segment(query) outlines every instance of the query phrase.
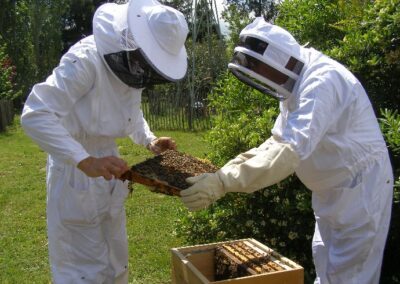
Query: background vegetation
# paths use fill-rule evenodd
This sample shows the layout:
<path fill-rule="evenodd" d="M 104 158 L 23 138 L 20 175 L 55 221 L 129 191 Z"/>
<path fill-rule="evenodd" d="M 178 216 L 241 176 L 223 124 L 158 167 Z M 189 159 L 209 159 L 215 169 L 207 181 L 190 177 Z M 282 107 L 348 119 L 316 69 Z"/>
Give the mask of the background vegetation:
<path fill-rule="evenodd" d="M 392 221 L 382 271 L 382 283 L 400 283 L 400 273 L 396 265 L 396 258 L 400 253 L 400 225 L 398 221 L 400 216 L 400 119 L 399 115 L 400 103 L 400 5 L 399 0 L 385 0 L 367 1 L 363 0 L 307 1 L 295 0 L 275 1 L 227 0 L 228 5 L 223 15 L 232 33 L 222 41 L 214 22 L 196 25 L 195 19 L 211 19 L 207 1 L 199 1 L 199 15 L 192 14 L 192 0 L 171 0 L 166 2 L 183 11 L 188 19 L 191 29 L 187 44 L 190 62 L 189 78 L 180 84 L 151 90 L 169 98 L 174 94 L 191 98 L 179 106 L 192 116 L 194 104 L 199 101 L 207 106 L 207 114 L 212 118 L 212 127 L 206 137 L 211 149 L 207 150 L 208 158 L 220 166 L 239 153 L 257 145 L 267 138 L 278 111 L 277 103 L 244 86 L 226 72 L 226 63 L 237 41 L 240 30 L 256 16 L 261 15 L 291 31 L 298 41 L 320 50 L 347 66 L 360 80 L 366 89 L 376 112 L 389 149 L 396 179 Z M 310 192 L 293 176 L 279 184 L 251 195 L 231 194 L 209 209 L 195 214 L 183 215 L 177 226 L 178 240 L 189 243 L 200 243 L 244 237 L 253 237 L 273 247 L 283 254 L 298 261 L 305 267 L 307 274 L 306 282 L 311 282 L 314 274 L 311 258 L 310 245 L 314 222 L 310 204 Z M 5 1 L 0 8 L 0 99 L 12 99 L 19 111 L 33 83 L 43 80 L 57 63 L 63 52 L 82 37 L 91 33 L 91 18 L 96 7 L 105 1 L 90 1 L 74 0 L 65 2 L 37 0 Z M 32 245 L 46 246 L 44 228 L 32 226 L 32 236 L 19 235 L 20 227 L 10 231 L 12 238 L 2 238 L 2 248 L 22 238 L 27 249 Z M 12 202 L 5 210 L 20 221 L 28 216 L 25 212 L 41 207 L 27 202 L 19 195 L 23 209 L 15 211 Z M 155 124 L 162 119 L 157 106 L 149 98 L 146 102 L 158 118 L 153 120 Z M 21 155 L 32 155 L 32 146 L 20 146 Z M 43 165 L 34 167 L 30 176 L 39 175 Z M 11 263 L 18 255 L 6 253 L 7 263 Z M 33 192 L 32 198 L 44 198 L 43 193 Z M 6 166 L 0 173 L 2 177 L 8 172 Z M 30 190 L 31 184 L 18 185 Z M 2 180 L 0 195 L 5 190 Z M 26 263 L 28 269 L 36 269 Z M 170 100 L 175 103 L 178 96 Z M 172 208 L 172 215 L 178 212 Z M 147 220 L 139 226 L 146 226 Z M 38 266 L 45 265 L 43 260 Z"/>

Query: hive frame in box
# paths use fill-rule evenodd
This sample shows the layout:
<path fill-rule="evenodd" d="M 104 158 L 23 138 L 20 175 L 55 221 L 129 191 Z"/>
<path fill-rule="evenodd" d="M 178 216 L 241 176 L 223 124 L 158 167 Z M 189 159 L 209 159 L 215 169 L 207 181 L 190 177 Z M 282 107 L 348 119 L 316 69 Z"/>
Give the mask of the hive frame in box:
<path fill-rule="evenodd" d="M 267 283 L 272 284 L 304 284 L 304 271 L 302 267 L 289 259 L 281 255 L 265 245 L 251 238 L 248 239 L 244 239 L 222 242 L 191 246 L 171 249 L 172 257 L 172 283 L 175 284 L 261 284 Z M 218 281 L 214 281 L 214 254 L 215 248 L 219 245 L 233 243 L 236 242 L 244 242 L 249 245 L 254 249 L 262 251 L 271 255 L 274 262 L 287 270 L 266 273 L 231 279 Z"/>

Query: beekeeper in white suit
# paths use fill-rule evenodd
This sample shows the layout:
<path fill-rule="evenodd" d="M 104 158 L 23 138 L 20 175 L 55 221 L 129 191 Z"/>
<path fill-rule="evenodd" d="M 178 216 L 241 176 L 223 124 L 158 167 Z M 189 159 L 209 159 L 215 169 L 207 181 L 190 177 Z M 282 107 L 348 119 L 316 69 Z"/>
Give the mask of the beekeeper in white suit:
<path fill-rule="evenodd" d="M 133 0 L 126 4 L 107 3 L 99 7 L 93 18 L 93 35 L 85 38 L 73 46 L 62 58 L 59 65 L 45 82 L 35 85 L 26 102 L 21 120 L 26 133 L 48 153 L 47 178 L 47 208 L 49 251 L 54 283 L 128 283 L 128 248 L 125 224 L 125 213 L 123 204 L 128 192 L 127 184 L 118 179 L 128 168 L 126 162 L 119 158 L 114 138 L 130 136 L 134 143 L 146 146 L 155 154 L 167 149 L 175 149 L 175 142 L 169 137 L 157 137 L 151 132 L 140 108 L 142 89 L 156 84 L 178 81 L 185 76 L 187 68 L 187 56 L 184 44 L 188 31 L 186 20 L 181 13 L 154 0 Z"/>
<path fill-rule="evenodd" d="M 257 18 L 240 33 L 240 44 L 235 48 L 232 62 L 228 66 L 235 76 L 247 84 L 280 100 L 280 114 L 272 130 L 272 136 L 263 144 L 237 156 L 214 174 L 208 173 L 187 180 L 194 185 L 181 192 L 182 200 L 190 210 L 198 210 L 206 207 L 229 192 L 252 192 L 275 184 L 295 172 L 300 179 L 312 192 L 312 204 L 315 214 L 316 224 L 312 247 L 317 276 L 314 283 L 352 283 L 356 284 L 378 283 L 383 253 L 390 220 L 393 182 L 392 170 L 386 146 L 369 100 L 359 81 L 340 64 L 313 49 L 300 46 L 288 32 L 277 26 L 269 24 L 262 18 Z"/>

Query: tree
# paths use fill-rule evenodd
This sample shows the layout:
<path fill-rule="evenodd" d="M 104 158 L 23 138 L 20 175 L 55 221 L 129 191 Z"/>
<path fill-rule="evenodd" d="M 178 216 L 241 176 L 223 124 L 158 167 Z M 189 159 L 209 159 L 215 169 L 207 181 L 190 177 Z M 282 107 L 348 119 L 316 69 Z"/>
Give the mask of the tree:
<path fill-rule="evenodd" d="M 29 3 L 29 13 L 31 32 L 31 41 L 33 45 L 33 52 L 35 65 L 37 66 L 37 71 L 35 79 L 40 81 L 46 78 L 54 67 L 58 64 L 63 46 L 62 39 L 62 16 L 65 12 L 68 6 L 67 5 L 57 1 L 36 0 Z"/>
<path fill-rule="evenodd" d="M 254 1 L 228 0 L 227 1 L 228 4 L 226 9 L 222 12 L 222 17 L 227 23 L 229 27 L 229 31 L 228 50 L 227 49 L 228 54 L 232 54 L 234 46 L 238 43 L 240 31 L 253 20 L 256 16 L 262 16 L 268 21 L 272 22 L 275 18 L 277 14 L 277 6 L 276 1 L 260 1 L 262 0 Z"/>
<path fill-rule="evenodd" d="M 252 14 L 256 17 L 262 16 L 268 20 L 269 20 L 273 19 L 276 15 L 276 10 L 277 2 L 272 0 L 227 0 L 228 5 L 233 5 L 237 6 L 238 10 L 239 10 L 245 13 Z"/>
<path fill-rule="evenodd" d="M 10 57 L 6 53 L 7 48 L 1 36 L 0 37 L 0 100 L 11 100 L 20 95 L 20 93 L 15 88 L 15 74 L 16 76 L 15 68 Z"/>
<path fill-rule="evenodd" d="M 323 51 L 323 52 L 329 50 L 338 44 L 345 34 L 342 30 L 337 27 L 337 23 L 343 19 L 344 14 L 337 1 L 323 0 L 312 0 L 308 1 L 296 0 L 291 1 L 283 1 L 282 3 L 278 8 L 278 16 L 275 23 L 287 29 L 296 39 L 300 44 L 304 44 L 308 43 L 310 47 Z"/>
<path fill-rule="evenodd" d="M 332 49 L 330 54 L 348 66 L 358 77 L 367 90 L 370 97 L 374 104 L 376 112 L 381 108 L 388 108 L 394 110 L 399 109 L 400 105 L 400 82 L 398 79 L 400 76 L 400 1 L 381 0 L 374 2 L 366 7 L 360 20 L 356 22 L 350 17 L 342 21 L 340 27 L 346 32 L 346 36 L 342 38 L 339 45 Z"/>
<path fill-rule="evenodd" d="M 0 28 L 0 34 L 3 38 L 7 47 L 7 53 L 16 67 L 16 71 L 15 82 L 23 97 L 15 98 L 21 105 L 24 98 L 28 93 L 33 84 L 43 79 L 54 67 L 58 59 L 61 52 L 61 16 L 64 12 L 67 6 L 63 1 L 29 0 L 24 0 L 20 1 L 3 1 L 2 5 L 1 14 L 2 24 Z"/>
<path fill-rule="evenodd" d="M 2 23 L 0 26 L 0 34 L 4 41 L 6 48 L 6 52 L 16 67 L 16 74 L 15 81 L 18 89 L 22 90 L 22 93 L 26 94 L 34 80 L 37 71 L 37 67 L 34 60 L 33 49 L 33 45 L 31 39 L 31 33 L 29 19 L 29 7 L 25 1 L 2 1 L 1 17 Z M 17 104 L 22 103 L 22 97 Z"/>
<path fill-rule="evenodd" d="M 227 23 L 229 27 L 229 38 L 227 44 L 228 48 L 227 53 L 229 54 L 233 54 L 233 50 L 236 45 L 239 41 L 239 36 L 240 32 L 246 25 L 250 23 L 253 18 L 249 14 L 244 12 L 239 9 L 237 5 L 231 4 L 222 12 L 222 17 Z"/>
<path fill-rule="evenodd" d="M 81 39 L 92 34 L 92 22 L 93 16 L 97 8 L 102 4 L 111 1 L 103 0 L 73 0 L 69 2 L 69 6 L 62 17 L 63 21 L 63 25 L 62 38 L 64 46 L 63 49 L 63 54 L 74 44 Z"/>

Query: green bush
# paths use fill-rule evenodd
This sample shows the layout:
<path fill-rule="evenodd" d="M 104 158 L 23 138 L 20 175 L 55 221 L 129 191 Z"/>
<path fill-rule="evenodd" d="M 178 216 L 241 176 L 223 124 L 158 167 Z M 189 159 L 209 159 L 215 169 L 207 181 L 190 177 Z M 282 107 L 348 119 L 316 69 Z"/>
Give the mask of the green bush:
<path fill-rule="evenodd" d="M 259 92 L 252 89 L 242 83 L 229 73 L 225 73 L 209 97 L 210 102 L 209 106 L 214 114 L 213 121 L 214 128 L 208 133 L 207 137 L 211 144 L 214 150 L 209 157 L 216 163 L 222 165 L 242 151 L 255 147 L 270 136 L 270 130 L 278 113 L 275 102 Z"/>
<path fill-rule="evenodd" d="M 20 92 L 16 92 L 14 89 L 14 79 L 16 74 L 15 67 L 12 63 L 11 58 L 7 55 L 5 46 L 2 42 L 1 36 L 0 39 L 0 100 L 2 99 L 7 100 L 11 100 L 15 98 L 20 95 Z"/>
<path fill-rule="evenodd" d="M 379 1 L 373 1 L 370 5 L 366 7 L 364 13 L 359 21 L 355 21 L 351 18 L 345 19 L 341 22 L 341 26 L 346 34 L 342 41 L 330 51 L 331 56 L 347 65 L 357 76 L 367 90 L 376 110 L 383 108 L 398 109 L 400 104 L 400 82 L 398 79 L 400 76 L 400 0 L 381 0 Z"/>
<path fill-rule="evenodd" d="M 290 1 L 285 1 L 280 5 L 278 7 L 279 12 L 276 20 L 276 24 L 283 27 L 292 33 L 292 34 L 300 44 L 304 44 L 308 43 L 312 47 L 322 51 L 330 50 L 334 45 L 335 47 L 345 34 L 341 30 L 336 27 L 336 23 L 342 19 L 343 17 L 342 9 L 340 9 L 339 1 L 323 0 L 312 0 L 308 1 L 298 0 L 292 0 Z"/>
<path fill-rule="evenodd" d="M 395 184 L 394 191 L 394 198 L 392 210 L 392 219 L 385 251 L 384 261 L 382 271 L 382 283 L 400 283 L 400 273 L 397 266 L 397 259 L 400 254 L 400 249 L 399 245 L 400 239 L 400 225 L 398 221 L 400 217 L 400 116 L 397 110 L 392 111 L 385 109 L 381 111 L 382 117 L 380 120 L 380 125 L 383 133 L 384 133 L 390 154 L 394 173 Z"/>

